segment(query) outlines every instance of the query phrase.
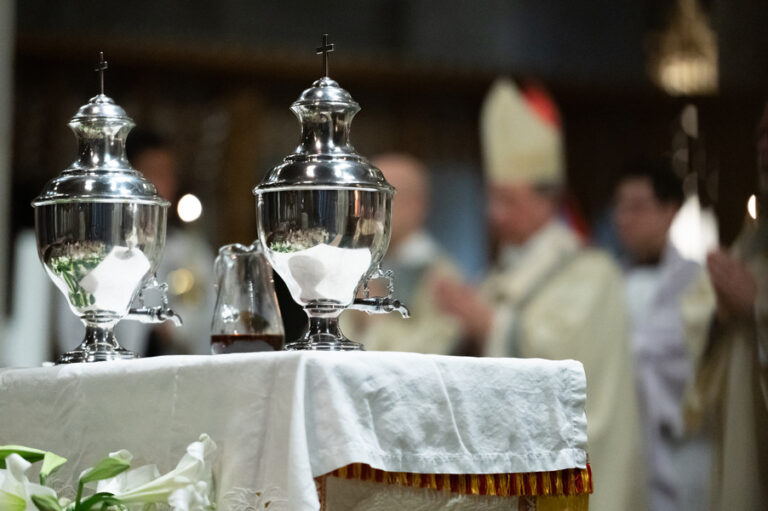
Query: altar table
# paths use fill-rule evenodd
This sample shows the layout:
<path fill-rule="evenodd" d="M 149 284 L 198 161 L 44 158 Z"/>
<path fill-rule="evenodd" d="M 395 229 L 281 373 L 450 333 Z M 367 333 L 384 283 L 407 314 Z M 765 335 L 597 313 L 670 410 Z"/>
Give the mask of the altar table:
<path fill-rule="evenodd" d="M 125 448 L 134 454 L 133 467 L 155 462 L 162 472 L 172 469 L 186 446 L 205 432 L 219 445 L 214 470 L 218 510 L 408 509 L 416 501 L 422 509 L 585 509 L 592 484 L 586 455 L 585 376 L 580 362 L 527 359 L 488 359 L 380 352 L 279 352 L 209 356 L 182 356 L 38 368 L 0 370 L 0 444 L 20 444 L 52 451 L 70 459 L 51 484 L 66 496 L 80 472 L 108 453 Z"/>

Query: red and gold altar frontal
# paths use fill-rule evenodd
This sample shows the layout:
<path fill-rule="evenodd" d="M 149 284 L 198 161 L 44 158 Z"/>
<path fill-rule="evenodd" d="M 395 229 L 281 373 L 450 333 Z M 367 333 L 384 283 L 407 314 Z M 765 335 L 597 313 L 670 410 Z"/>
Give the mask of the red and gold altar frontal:
<path fill-rule="evenodd" d="M 557 510 L 584 511 L 588 509 L 589 495 L 594 491 L 590 467 L 541 472 L 493 474 L 425 474 L 405 472 L 391 472 L 375 469 L 366 464 L 354 463 L 338 469 L 316 479 L 322 511 L 331 511 L 339 507 L 347 507 L 349 499 L 356 499 L 356 488 L 370 500 L 372 495 L 383 494 L 378 500 L 401 500 L 403 505 L 419 502 L 426 504 L 433 500 L 440 500 L 460 502 L 460 509 L 478 506 L 482 509 L 496 509 L 493 503 L 506 509 L 516 509 L 520 511 L 542 511 Z"/>

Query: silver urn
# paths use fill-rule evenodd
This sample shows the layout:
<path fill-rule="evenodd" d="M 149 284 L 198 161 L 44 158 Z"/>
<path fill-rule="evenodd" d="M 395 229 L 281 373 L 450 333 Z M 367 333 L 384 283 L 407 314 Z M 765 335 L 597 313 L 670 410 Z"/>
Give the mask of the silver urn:
<path fill-rule="evenodd" d="M 286 344 L 285 350 L 362 350 L 362 345 L 346 339 L 338 328 L 338 317 L 347 308 L 363 310 L 369 313 L 385 313 L 397 311 L 407 317 L 409 310 L 392 297 L 391 275 L 381 271 L 379 264 L 389 245 L 392 199 L 395 191 L 379 170 L 356 152 L 349 140 L 351 120 L 360 109 L 349 93 L 327 76 L 327 54 L 332 48 L 324 37 L 323 45 L 317 52 L 323 54 L 323 76 L 301 95 L 291 108 L 301 123 L 301 141 L 296 150 L 270 171 L 256 188 L 258 238 L 272 267 L 285 282 L 294 300 L 303 307 L 309 319 L 309 326 L 302 338 Z M 388 279 L 389 296 L 369 297 L 367 282 L 377 278 Z"/>
<path fill-rule="evenodd" d="M 138 307 L 131 309 L 134 299 L 147 287 L 159 287 L 165 296 L 165 285 L 157 283 L 154 273 L 164 248 L 168 202 L 158 196 L 155 187 L 130 165 L 125 155 L 125 139 L 134 124 L 123 109 L 103 93 L 103 70 L 107 68 L 102 56 L 100 68 L 102 91 L 79 109 L 69 124 L 78 141 L 78 158 L 57 177 L 48 182 L 41 193 L 33 202 L 38 253 L 46 272 L 66 298 L 71 309 L 86 326 L 85 340 L 74 350 L 60 356 L 56 363 L 87 362 L 136 358 L 137 354 L 122 348 L 114 336 L 113 330 L 118 321 L 126 317 L 149 323 L 171 320 L 180 325 L 180 318 L 169 309 L 165 297 L 160 306 L 146 307 L 139 299 Z"/>

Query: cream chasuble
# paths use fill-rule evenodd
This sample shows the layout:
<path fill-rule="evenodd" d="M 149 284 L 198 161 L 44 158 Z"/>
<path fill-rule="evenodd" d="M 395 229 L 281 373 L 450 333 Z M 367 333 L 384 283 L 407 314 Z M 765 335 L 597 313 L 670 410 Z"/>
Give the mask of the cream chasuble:
<path fill-rule="evenodd" d="M 607 255 L 597 250 L 582 249 L 578 240 L 565 226 L 552 222 L 521 247 L 502 254 L 500 267 L 486 281 L 483 292 L 495 305 L 494 321 L 486 348 L 488 356 L 511 356 L 579 360 L 584 366 L 587 378 L 587 412 L 589 452 L 596 490 L 590 500 L 590 511 L 646 510 L 640 426 L 629 343 L 627 314 L 621 274 Z"/>
<path fill-rule="evenodd" d="M 382 266 L 394 270 L 395 286 L 395 296 L 407 306 L 411 313 L 411 318 L 402 318 L 400 314 L 369 315 L 364 312 L 353 310 L 343 312 L 340 321 L 341 330 L 350 338 L 363 343 L 367 351 L 395 351 L 450 355 L 455 349 L 460 339 L 460 326 L 455 318 L 440 311 L 434 296 L 433 281 L 437 279 L 448 279 L 461 282 L 461 275 L 457 267 L 432 238 L 425 232 L 416 232 L 403 242 L 389 257 L 385 257 Z"/>
<path fill-rule="evenodd" d="M 753 224 L 747 227 L 735 244 L 734 255 L 746 263 L 757 283 L 758 293 L 753 314 L 749 317 L 727 324 L 716 323 L 713 329 L 710 347 L 703 357 L 699 367 L 698 382 L 700 391 L 695 402 L 704 413 L 715 412 L 715 463 L 712 483 L 713 491 L 713 503 L 711 511 L 755 511 L 768 509 L 768 221 L 757 226 Z"/>

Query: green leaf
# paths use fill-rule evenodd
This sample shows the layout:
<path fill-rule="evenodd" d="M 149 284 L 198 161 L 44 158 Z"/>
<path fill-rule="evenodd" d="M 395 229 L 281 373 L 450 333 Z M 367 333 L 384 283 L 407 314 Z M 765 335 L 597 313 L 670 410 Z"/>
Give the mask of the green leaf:
<path fill-rule="evenodd" d="M 19 496 L 0 490 L 0 508 L 4 511 L 24 511 L 26 508 L 26 503 L 25 499 Z"/>
<path fill-rule="evenodd" d="M 40 472 L 40 484 L 45 486 L 45 481 L 47 477 L 67 462 L 67 459 L 59 456 L 51 452 L 46 452 L 43 459 L 43 463 Z"/>
<path fill-rule="evenodd" d="M 111 478 L 121 473 L 130 468 L 131 454 L 125 450 L 121 450 L 103 459 L 91 468 L 86 470 L 80 477 L 80 484 L 86 484 L 90 482 Z"/>
<path fill-rule="evenodd" d="M 113 495 L 112 493 L 102 492 L 93 495 L 84 500 L 80 505 L 76 507 L 76 511 L 89 511 L 100 504 L 103 506 L 115 506 L 120 504 L 120 500 Z"/>
<path fill-rule="evenodd" d="M 17 445 L 6 445 L 4 446 L 0 446 L 0 469 L 6 468 L 5 462 L 5 458 L 11 454 L 17 454 L 29 462 L 32 463 L 42 460 L 47 452 L 44 451 Z"/>
<path fill-rule="evenodd" d="M 41 511 L 61 511 L 62 509 L 56 497 L 49 495 L 32 495 L 31 499 L 37 508 Z"/>
<path fill-rule="evenodd" d="M 111 478 L 129 469 L 132 456 L 127 450 L 120 450 L 101 460 L 97 464 L 83 472 L 79 480 L 76 499 L 77 505 L 76 509 L 79 511 L 82 493 L 84 485 L 90 482 Z"/>

